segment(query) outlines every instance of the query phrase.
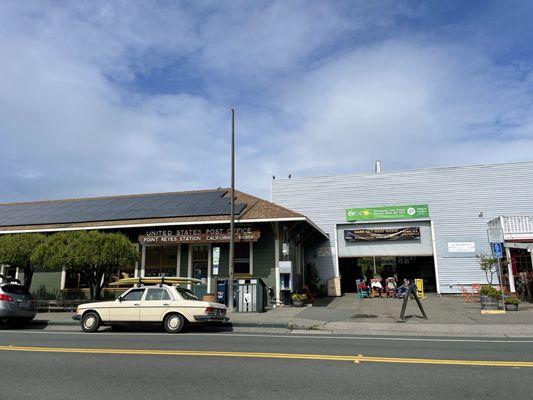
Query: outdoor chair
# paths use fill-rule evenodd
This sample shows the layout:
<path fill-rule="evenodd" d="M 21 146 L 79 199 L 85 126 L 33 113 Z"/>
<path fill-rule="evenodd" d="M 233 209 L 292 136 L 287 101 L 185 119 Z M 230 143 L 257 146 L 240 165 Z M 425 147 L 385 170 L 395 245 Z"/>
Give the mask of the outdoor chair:
<path fill-rule="evenodd" d="M 371 290 L 371 296 L 372 298 L 377 297 L 382 297 L 383 289 L 382 287 L 380 291 L 380 289 L 375 287 L 372 287 L 372 283 L 376 283 L 377 282 L 381 283 L 381 279 L 377 278 L 373 278 L 370 282 Z"/>
<path fill-rule="evenodd" d="M 397 293 L 397 285 L 395 279 L 392 277 L 390 277 L 386 279 L 385 290 L 387 299 L 389 297 L 396 297 Z"/>
<path fill-rule="evenodd" d="M 369 296 L 368 292 L 366 290 L 360 289 L 359 285 L 361 284 L 361 280 L 356 279 L 358 280 L 355 281 L 356 285 L 357 294 L 358 298 L 362 299 L 364 298 L 368 298 Z"/>

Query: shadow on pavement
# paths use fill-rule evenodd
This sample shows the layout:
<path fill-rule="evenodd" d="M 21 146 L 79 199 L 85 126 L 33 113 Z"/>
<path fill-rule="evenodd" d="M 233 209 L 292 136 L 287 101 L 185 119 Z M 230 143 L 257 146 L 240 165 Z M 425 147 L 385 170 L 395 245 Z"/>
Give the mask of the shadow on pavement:
<path fill-rule="evenodd" d="M 35 320 L 27 323 L 15 322 L 0 322 L 0 331 L 16 330 L 25 329 L 31 330 L 40 329 L 44 329 L 48 326 L 48 322 L 40 320 L 36 321 Z"/>
<path fill-rule="evenodd" d="M 328 305 L 336 298 L 332 297 L 323 297 L 318 299 L 311 305 L 314 307 L 328 307 Z"/>
<path fill-rule="evenodd" d="M 214 326 L 202 326 L 192 325 L 187 327 L 182 333 L 192 333 L 201 332 L 203 333 L 232 332 L 234 327 L 230 324 L 224 324 L 226 325 Z M 119 331 L 116 333 L 129 332 L 165 332 L 163 326 L 158 324 L 152 325 L 133 325 Z M 103 326 L 105 327 L 100 328 L 98 332 L 114 332 L 112 328 L 108 326 Z"/>

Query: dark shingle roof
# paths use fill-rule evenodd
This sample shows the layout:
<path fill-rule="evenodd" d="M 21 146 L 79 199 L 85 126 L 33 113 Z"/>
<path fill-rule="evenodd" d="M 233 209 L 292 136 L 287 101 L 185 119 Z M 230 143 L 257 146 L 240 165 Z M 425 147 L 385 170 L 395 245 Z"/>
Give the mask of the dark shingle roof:
<path fill-rule="evenodd" d="M 228 190 L 212 190 L 206 191 L 153 194 L 64 200 L 5 204 L 0 204 L 0 226 L 13 226 L 81 223 L 86 222 L 149 219 L 157 218 L 217 216 L 230 214 L 230 198 L 225 196 Z M 235 203 L 235 214 L 239 215 L 247 205 L 243 203 Z"/>

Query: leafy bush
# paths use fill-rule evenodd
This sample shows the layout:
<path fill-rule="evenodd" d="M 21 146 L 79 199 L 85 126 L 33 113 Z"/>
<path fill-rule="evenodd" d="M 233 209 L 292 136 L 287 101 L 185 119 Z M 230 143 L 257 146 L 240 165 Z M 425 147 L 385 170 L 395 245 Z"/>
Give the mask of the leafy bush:
<path fill-rule="evenodd" d="M 510 297 L 506 297 L 505 300 L 505 304 L 511 304 L 518 305 L 520 301 L 516 296 L 512 296 Z"/>
<path fill-rule="evenodd" d="M 307 296 L 306 294 L 302 294 L 294 293 L 291 295 L 291 299 L 294 301 L 305 301 L 307 300 Z"/>
<path fill-rule="evenodd" d="M 59 295 L 59 291 L 57 289 L 55 290 L 48 290 L 44 284 L 41 284 L 38 289 L 33 291 L 32 293 L 37 300 L 54 300 L 58 299 Z"/>
<path fill-rule="evenodd" d="M 485 285 L 480 288 L 479 293 L 480 296 L 487 296 L 493 298 L 498 298 L 500 295 L 501 297 L 501 291 L 494 288 L 494 287 L 487 285 Z"/>

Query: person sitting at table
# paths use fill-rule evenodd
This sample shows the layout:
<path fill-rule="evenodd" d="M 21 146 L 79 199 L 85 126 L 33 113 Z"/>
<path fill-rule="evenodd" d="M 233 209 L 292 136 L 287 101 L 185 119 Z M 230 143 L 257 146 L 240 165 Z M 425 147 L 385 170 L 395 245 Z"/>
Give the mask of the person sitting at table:
<path fill-rule="evenodd" d="M 383 289 L 380 279 L 372 279 L 371 282 L 371 287 L 373 294 L 374 292 L 374 291 L 378 293 L 380 298 L 382 298 L 382 293 Z"/>
<path fill-rule="evenodd" d="M 404 279 L 402 285 L 397 288 L 397 296 L 398 298 L 402 298 L 405 297 L 406 293 L 408 292 L 408 288 L 409 284 L 410 283 L 408 279 Z"/>

